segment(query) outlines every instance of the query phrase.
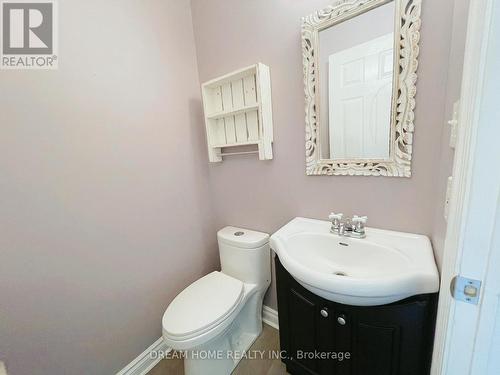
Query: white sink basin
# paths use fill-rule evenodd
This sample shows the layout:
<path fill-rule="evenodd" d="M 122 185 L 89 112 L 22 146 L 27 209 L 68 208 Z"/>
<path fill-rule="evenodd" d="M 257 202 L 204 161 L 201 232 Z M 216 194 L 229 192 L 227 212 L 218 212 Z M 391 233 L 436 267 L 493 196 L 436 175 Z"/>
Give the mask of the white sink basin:
<path fill-rule="evenodd" d="M 368 306 L 386 304 L 419 294 L 433 293 L 439 291 L 439 277 L 430 241 L 426 236 L 371 228 L 366 228 L 366 238 L 358 239 L 343 237 L 330 233 L 330 222 L 303 218 L 295 218 L 272 235 L 270 240 L 271 248 L 277 253 L 282 264 L 293 277 L 308 290 L 328 300 L 349 305 Z"/>

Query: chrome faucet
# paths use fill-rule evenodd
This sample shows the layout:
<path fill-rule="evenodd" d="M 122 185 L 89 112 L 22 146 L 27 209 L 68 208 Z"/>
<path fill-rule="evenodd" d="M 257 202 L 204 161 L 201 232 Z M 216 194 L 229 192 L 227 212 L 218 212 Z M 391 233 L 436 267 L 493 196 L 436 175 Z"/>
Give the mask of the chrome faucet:
<path fill-rule="evenodd" d="M 329 215 L 329 219 L 332 223 L 330 231 L 332 233 L 342 236 L 357 238 L 366 238 L 365 227 L 367 220 L 367 216 L 359 216 L 355 215 L 352 219 L 343 220 L 343 214 L 341 213 L 338 214 L 332 213 Z"/>

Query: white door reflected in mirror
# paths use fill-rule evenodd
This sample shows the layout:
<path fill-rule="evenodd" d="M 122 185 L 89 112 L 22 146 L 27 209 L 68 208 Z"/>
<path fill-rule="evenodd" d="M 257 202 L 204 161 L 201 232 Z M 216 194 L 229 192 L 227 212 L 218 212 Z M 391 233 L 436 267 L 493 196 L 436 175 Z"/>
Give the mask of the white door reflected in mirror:
<path fill-rule="evenodd" d="M 321 100 L 320 127 L 322 158 L 342 160 L 368 159 L 373 160 L 387 160 L 390 156 L 390 146 L 393 85 L 394 45 L 394 19 L 395 5 L 393 1 L 372 10 L 325 29 L 319 32 L 320 50 L 320 92 Z"/>
<path fill-rule="evenodd" d="M 354 159 L 358 158 L 375 159 L 387 159 L 389 155 L 389 143 L 393 78 L 393 49 L 394 37 L 392 32 L 385 35 L 333 54 L 329 56 L 329 115 L 330 155 L 331 159 Z"/>

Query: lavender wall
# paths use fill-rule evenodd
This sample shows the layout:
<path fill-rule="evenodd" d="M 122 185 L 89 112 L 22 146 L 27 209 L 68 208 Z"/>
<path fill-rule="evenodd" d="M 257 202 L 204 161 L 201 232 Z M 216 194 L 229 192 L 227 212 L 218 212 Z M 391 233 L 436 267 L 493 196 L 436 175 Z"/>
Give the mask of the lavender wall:
<path fill-rule="evenodd" d="M 161 335 L 161 317 L 172 298 L 190 283 L 218 266 L 215 230 L 210 219 L 206 150 L 199 100 L 199 88 L 189 0 L 65 0 L 60 2 L 60 69 L 56 71 L 0 71 L 0 92 L 0 360 L 5 359 L 10 375 L 110 375 L 120 370 Z"/>
<path fill-rule="evenodd" d="M 447 90 L 445 109 L 445 119 L 451 119 L 453 114 L 453 105 L 460 97 L 464 52 L 467 27 L 467 21 L 469 4 L 470 0 L 454 0 L 453 27 L 448 71 Z M 437 187 L 434 223 L 432 234 L 432 240 L 437 262 L 440 269 L 442 264 L 444 255 L 444 245 L 446 234 L 446 222 L 444 218 L 444 207 L 446 196 L 447 177 L 452 174 L 452 170 L 454 151 L 449 147 L 450 133 L 450 126 L 444 126 L 442 130 L 442 137 L 440 161 L 436 170 L 436 178 L 435 182 Z"/>
<path fill-rule="evenodd" d="M 271 233 L 297 215 L 325 219 L 330 211 L 339 211 L 348 214 L 367 214 L 371 226 L 431 235 L 437 200 L 436 177 L 441 145 L 446 97 L 448 61 L 452 28 L 453 0 L 423 1 L 420 59 L 414 143 L 413 177 L 409 179 L 399 178 L 306 176 L 304 149 L 304 103 L 300 30 L 301 17 L 330 4 L 329 0 L 252 0 L 191 0 L 199 71 L 201 82 L 238 68 L 260 61 L 270 66 L 272 81 L 275 143 L 274 147 L 275 159 L 264 163 L 250 156 L 228 158 L 222 163 L 209 166 L 213 202 L 218 226 L 229 224 L 257 229 Z M 265 303 L 275 308 L 276 302 L 273 284 Z"/>

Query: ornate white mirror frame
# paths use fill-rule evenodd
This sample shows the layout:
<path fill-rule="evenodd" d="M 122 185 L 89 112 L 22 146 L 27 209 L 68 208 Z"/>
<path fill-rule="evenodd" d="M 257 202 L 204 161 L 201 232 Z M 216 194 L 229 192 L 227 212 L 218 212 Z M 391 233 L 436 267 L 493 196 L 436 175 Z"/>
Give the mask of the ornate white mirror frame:
<path fill-rule="evenodd" d="M 350 175 L 411 177 L 412 139 L 414 128 L 414 114 L 419 46 L 418 47 L 420 26 L 421 0 L 395 0 L 395 34 L 394 65 L 400 69 L 395 69 L 394 78 L 391 115 L 389 158 L 381 160 L 371 159 L 325 159 L 321 157 L 319 110 L 319 32 L 331 26 L 354 17 L 391 1 L 392 0 L 341 0 L 332 5 L 302 19 L 302 46 L 306 107 L 306 175 Z"/>

